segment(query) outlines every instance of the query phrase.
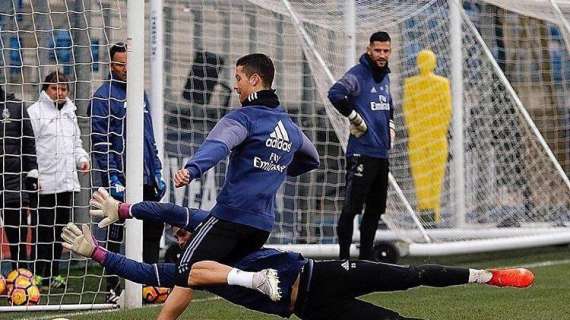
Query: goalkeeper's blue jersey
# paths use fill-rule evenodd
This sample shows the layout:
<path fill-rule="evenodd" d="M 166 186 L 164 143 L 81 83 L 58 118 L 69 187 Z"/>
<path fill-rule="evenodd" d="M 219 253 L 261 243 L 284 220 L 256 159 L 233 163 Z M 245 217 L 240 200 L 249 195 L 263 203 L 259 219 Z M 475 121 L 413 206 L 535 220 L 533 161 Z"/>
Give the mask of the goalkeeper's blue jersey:
<path fill-rule="evenodd" d="M 273 249 L 263 248 L 240 260 L 234 267 L 247 271 L 257 271 L 267 268 L 272 268 L 277 270 L 280 281 L 279 285 L 282 295 L 281 301 L 273 302 L 265 295 L 255 290 L 237 286 L 219 286 L 203 288 L 233 303 L 261 312 L 278 315 L 284 317 L 288 317 L 293 313 L 290 309 L 290 299 L 292 287 L 302 268 L 309 261 L 300 254 L 291 252 L 285 252 Z M 129 259 L 117 253 L 107 252 L 103 264 L 108 272 L 138 283 L 155 286 L 170 287 L 175 286 L 176 272 L 176 264 L 170 263 L 147 264 Z"/>
<path fill-rule="evenodd" d="M 225 115 L 211 131 L 205 141 L 185 166 L 192 179 L 200 177 L 203 173 L 231 154 L 224 184 L 217 198 L 217 202 L 210 214 L 219 219 L 249 226 L 258 229 L 271 232 L 274 222 L 275 196 L 286 176 L 295 176 L 319 167 L 319 157 L 315 147 L 279 104 L 277 97 L 271 90 L 264 90 L 252 94 L 242 108 L 236 109 Z"/>

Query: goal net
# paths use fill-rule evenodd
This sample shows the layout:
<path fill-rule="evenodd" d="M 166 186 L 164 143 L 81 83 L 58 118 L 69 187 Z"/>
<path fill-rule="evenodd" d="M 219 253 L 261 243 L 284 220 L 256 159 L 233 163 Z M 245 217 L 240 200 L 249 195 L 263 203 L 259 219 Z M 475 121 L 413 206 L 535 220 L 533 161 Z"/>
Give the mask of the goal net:
<path fill-rule="evenodd" d="M 62 241 L 58 234 L 67 222 L 89 223 L 88 203 L 92 188 L 100 183 L 93 180 L 100 173 L 94 168 L 89 175 L 80 174 L 77 168 L 71 168 L 64 163 L 78 156 L 73 144 L 65 143 L 79 137 L 85 150 L 90 151 L 90 130 L 87 112 L 92 95 L 108 76 L 108 45 L 118 41 L 126 41 L 125 4 L 118 1 L 73 1 L 23 0 L 19 1 L 0 1 L 0 87 L 7 95 L 0 97 L 2 162 L 0 194 L 0 273 L 6 278 L 16 267 L 28 269 L 35 276 L 43 276 L 43 281 L 33 277 L 40 290 L 39 305 L 27 304 L 25 298 L 22 305 L 11 305 L 9 291 L 0 292 L 0 311 L 56 310 L 89 308 L 94 309 L 115 307 L 105 303 L 107 274 L 88 259 L 71 255 L 66 249 L 60 254 Z M 42 135 L 45 142 L 49 140 L 51 150 L 44 150 L 44 158 L 37 161 L 44 163 L 39 167 L 40 196 L 50 197 L 50 192 L 69 192 L 70 199 L 60 194 L 51 202 L 38 201 L 38 193 L 27 192 L 28 161 L 35 161 L 35 150 L 30 151 L 28 142 L 35 137 L 25 128 L 31 125 L 27 109 L 39 99 L 43 80 L 52 71 L 61 71 L 68 79 L 69 97 L 78 109 L 67 113 L 65 107 L 57 117 L 49 114 L 42 108 L 36 118 L 41 125 L 33 129 L 36 136 Z M 72 118 L 75 113 L 82 134 L 67 127 L 59 127 L 61 118 Z M 98 238 L 104 245 L 107 241 L 105 230 L 97 230 L 96 224 L 91 224 Z M 72 182 L 72 175 L 78 175 L 80 183 L 79 193 Z M 55 288 L 56 276 L 64 280 L 65 285 Z M 25 277 L 27 273 L 21 270 L 20 275 Z M 62 185 L 53 185 L 56 180 Z M 57 176 L 67 177 L 65 181 Z"/>
<path fill-rule="evenodd" d="M 158 77 L 164 81 L 162 90 L 164 130 L 155 132 L 164 145 L 163 172 L 167 181 L 185 164 L 220 118 L 240 102 L 232 91 L 234 63 L 239 57 L 257 51 L 271 56 L 277 69 L 274 85 L 283 106 L 318 148 L 322 167 L 300 177 L 287 179 L 277 196 L 276 223 L 269 241 L 270 245 L 298 250 L 310 255 L 337 256 L 336 225 L 344 201 L 345 149 L 348 136 L 348 122 L 335 111 L 326 98 L 330 86 L 364 53 L 371 33 L 385 29 L 392 36 L 391 90 L 395 103 L 396 141 L 390 155 L 391 176 L 387 211 L 382 218 L 388 228 L 378 230 L 376 240 L 405 241 L 410 254 L 432 255 L 495 250 L 570 242 L 569 230 L 570 185 L 566 174 L 569 170 L 570 101 L 569 24 L 570 6 L 560 1 L 463 1 L 459 3 L 440 0 L 408 1 L 162 0 L 162 32 L 164 61 L 161 75 L 150 74 L 150 63 L 145 63 L 145 88 L 151 93 Z M 42 79 L 57 67 L 71 79 L 70 94 L 75 103 L 85 148 L 90 151 L 90 129 L 87 110 L 91 96 L 107 77 L 110 44 L 126 40 L 126 0 L 70 1 L 25 0 L 21 1 L 0 1 L 0 86 L 29 106 L 38 99 Z M 69 284 L 66 289 L 42 289 L 41 303 L 49 308 L 104 308 L 107 275 L 92 263 L 64 252 L 60 259 L 48 262 L 59 265 Z M 185 188 L 174 189 L 171 181 L 165 201 L 210 210 L 224 181 L 227 162 L 221 163 Z M 76 193 L 70 221 L 91 222 L 87 214 L 89 197 L 93 187 L 100 185 L 98 168 L 94 168 L 89 177 L 81 177 L 81 192 Z M 430 50 L 436 59 L 434 74 L 448 86 L 414 85 L 419 73 L 416 58 L 421 51 Z M 18 258 L 10 254 L 6 230 L 17 228 L 6 223 L 7 203 L 2 201 L 1 262 L 4 276 Z M 30 218 L 23 249 L 34 273 L 34 233 L 38 228 Z M 154 25 L 146 5 L 145 61 L 151 60 Z M 97 238 L 107 242 L 105 231 L 97 231 Z M 0 296 L 0 310 L 6 308 L 7 300 Z M 424 113 L 429 108 L 437 113 Z"/>

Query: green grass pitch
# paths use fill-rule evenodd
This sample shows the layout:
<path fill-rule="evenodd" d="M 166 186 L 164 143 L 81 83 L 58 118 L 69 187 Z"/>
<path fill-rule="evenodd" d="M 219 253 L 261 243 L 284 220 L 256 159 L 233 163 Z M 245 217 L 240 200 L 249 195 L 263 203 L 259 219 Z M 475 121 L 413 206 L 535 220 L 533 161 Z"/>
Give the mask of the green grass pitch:
<path fill-rule="evenodd" d="M 536 276 L 535 286 L 527 289 L 511 289 L 497 288 L 479 285 L 469 285 L 446 288 L 417 288 L 403 292 L 377 293 L 361 297 L 365 300 L 394 310 L 404 315 L 425 319 L 470 320 L 491 320 L 500 319 L 513 320 L 570 319 L 570 250 L 566 246 L 473 255 L 435 258 L 405 259 L 401 263 L 439 263 L 451 265 L 479 267 L 511 266 L 528 265 Z M 234 305 L 210 295 L 199 295 L 180 319 L 280 319 Z M 0 314 L 0 319 L 52 319 L 58 317 L 64 317 L 68 319 L 152 319 L 160 312 L 160 306 L 151 306 L 136 310 L 121 310 L 109 312 L 70 311 L 46 313 L 34 312 Z"/>

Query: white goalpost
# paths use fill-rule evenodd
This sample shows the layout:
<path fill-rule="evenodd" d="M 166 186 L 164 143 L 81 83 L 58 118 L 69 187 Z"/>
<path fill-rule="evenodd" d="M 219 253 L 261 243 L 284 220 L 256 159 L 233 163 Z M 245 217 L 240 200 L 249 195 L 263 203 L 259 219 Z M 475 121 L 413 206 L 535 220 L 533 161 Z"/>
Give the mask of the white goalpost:
<path fill-rule="evenodd" d="M 145 68 L 144 57 L 145 28 L 141 27 L 145 24 L 145 8 L 139 1 L 127 0 L 127 46 L 128 66 L 127 97 L 126 130 L 127 139 L 126 150 L 126 166 L 125 171 L 126 183 L 125 200 L 130 203 L 135 203 L 143 200 L 144 136 L 144 107 L 145 103 L 144 96 L 144 78 Z M 137 219 L 126 219 L 125 224 L 125 255 L 136 261 L 142 261 L 143 253 L 143 228 L 142 221 Z M 125 279 L 125 286 L 124 299 L 122 307 L 127 308 L 136 308 L 142 305 L 141 293 L 142 285 Z"/>
<path fill-rule="evenodd" d="M 277 70 L 273 86 L 284 108 L 315 145 L 320 155 L 321 167 L 300 177 L 288 178 L 277 194 L 275 225 L 267 246 L 301 252 L 309 257 L 338 257 L 336 226 L 344 202 L 345 150 L 349 132 L 348 123 L 327 100 L 328 89 L 363 55 L 371 33 L 384 29 L 392 37 L 391 90 L 395 103 L 396 141 L 390 153 L 390 181 L 387 209 L 382 219 L 387 227 L 376 231 L 376 241 L 396 242 L 402 254 L 431 256 L 515 249 L 570 243 L 570 90 L 570 5 L 567 1 L 535 0 L 432 0 L 410 1 L 320 0 L 151 0 L 146 2 L 121 0 L 75 0 L 69 1 L 27 0 L 0 2 L 0 86 L 28 106 L 37 101 L 44 76 L 58 68 L 70 78 L 71 99 L 75 102 L 84 146 L 93 155 L 88 107 L 95 91 L 109 76 L 109 48 L 118 41 L 128 42 L 129 76 L 127 106 L 142 106 L 144 88 L 149 94 L 154 129 L 168 191 L 164 201 L 207 210 L 212 208 L 225 177 L 226 160 L 184 188 L 175 189 L 171 177 L 192 156 L 221 116 L 240 103 L 233 91 L 235 61 L 241 56 L 258 51 L 271 57 Z M 88 260 L 65 253 L 50 263 L 59 265 L 70 286 L 64 289 L 42 288 L 40 305 L 12 306 L 0 295 L 0 311 L 104 309 L 115 307 L 105 303 L 107 273 Z M 142 200 L 143 112 L 135 107 L 127 108 L 128 143 L 126 152 L 127 202 Z M 81 182 L 81 191 L 76 194 L 70 221 L 91 224 L 99 241 L 108 242 L 105 230 L 99 230 L 87 214 L 89 197 L 103 170 L 96 167 Z M 416 87 L 409 81 L 420 74 L 416 58 L 422 50 L 430 50 L 437 60 L 433 73 L 448 83 L 447 89 L 431 84 Z M 0 272 L 5 276 L 17 259 L 9 253 L 7 232 L 17 227 L 6 223 L 6 201 L 0 209 Z M 124 252 L 133 259 L 142 260 L 142 228 L 139 220 L 125 223 Z M 141 306 L 141 286 L 127 282 L 122 307 L 135 308 Z M 30 269 L 34 274 L 34 223 L 30 220 L 25 243 Z M 357 218 L 351 254 L 357 255 L 359 236 Z M 447 116 L 437 113 L 447 108 L 451 111 Z"/>

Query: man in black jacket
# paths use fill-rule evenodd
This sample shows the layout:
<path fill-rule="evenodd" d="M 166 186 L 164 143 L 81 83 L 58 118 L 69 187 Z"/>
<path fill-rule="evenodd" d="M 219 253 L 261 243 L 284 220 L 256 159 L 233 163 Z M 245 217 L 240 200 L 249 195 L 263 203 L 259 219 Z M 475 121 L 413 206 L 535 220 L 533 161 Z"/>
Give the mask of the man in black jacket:
<path fill-rule="evenodd" d="M 4 223 L 4 227 L 8 240 L 13 268 L 24 267 L 29 267 L 26 262 L 34 260 L 33 253 L 29 260 L 26 254 L 26 237 L 28 229 L 28 214 L 32 214 L 32 225 L 35 225 L 36 215 L 33 209 L 37 203 L 38 175 L 34 135 L 29 116 L 23 102 L 17 100 L 13 94 L 7 94 L 0 86 L 0 149 L 0 154 L 3 159 L 0 163 L 0 215 Z M 34 243 L 34 232 L 32 232 L 32 243 Z"/>

